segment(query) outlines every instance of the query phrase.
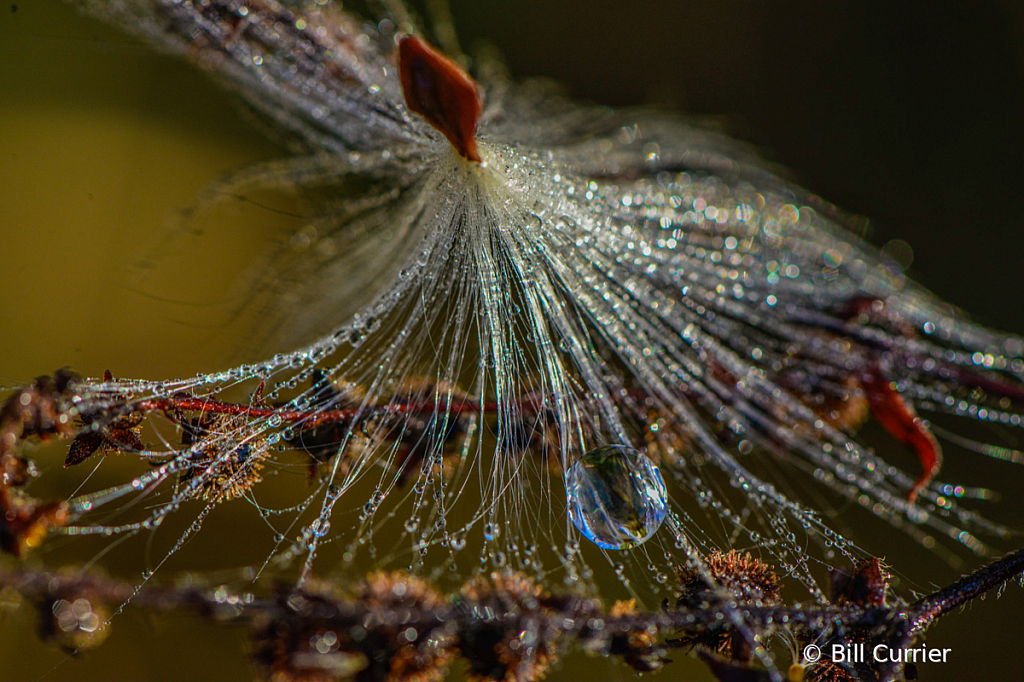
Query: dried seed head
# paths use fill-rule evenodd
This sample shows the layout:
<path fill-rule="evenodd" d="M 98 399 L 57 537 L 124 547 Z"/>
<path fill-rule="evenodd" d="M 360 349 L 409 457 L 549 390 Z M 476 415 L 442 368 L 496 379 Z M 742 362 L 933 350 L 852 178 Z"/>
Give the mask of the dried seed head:
<path fill-rule="evenodd" d="M 475 147 L 480 91 L 462 70 L 414 36 L 401 40 L 395 73 L 393 32 L 347 16 L 337 2 L 76 0 L 86 10 L 119 22 L 214 71 L 307 148 L 323 152 L 236 176 L 234 188 L 256 180 L 310 194 L 308 221 L 296 235 L 338 247 L 338 257 L 306 253 L 264 281 L 294 282 L 275 308 L 303 299 L 283 326 L 301 337 L 308 326 L 336 329 L 310 346 L 265 362 L 181 381 L 138 383 L 135 405 L 158 416 L 175 404 L 192 417 L 216 401 L 216 411 L 246 415 L 224 439 L 208 433 L 172 465 L 79 497 L 74 512 L 123 499 L 122 508 L 83 517 L 81 533 L 133 531 L 144 524 L 102 525 L 132 507 L 155 505 L 150 521 L 189 511 L 188 497 L 224 499 L 243 493 L 259 476 L 249 446 L 260 429 L 311 429 L 334 418 L 316 389 L 304 393 L 313 406 L 268 408 L 261 395 L 247 406 L 220 402 L 248 384 L 268 379 L 290 394 L 315 369 L 348 374 L 369 388 L 365 405 L 381 408 L 382 434 L 360 452 L 358 466 L 333 468 L 316 529 L 324 531 L 333 509 L 335 547 L 351 547 L 342 574 L 373 561 L 378 568 L 406 562 L 406 553 L 381 547 L 383 523 L 413 504 L 437 525 L 472 515 L 507 524 L 500 540 L 485 530 L 483 565 L 523 564 L 520 548 L 541 541 L 548 558 L 529 557 L 537 576 L 588 575 L 590 558 L 571 542 L 559 548 L 561 488 L 550 476 L 538 485 L 521 459 L 494 452 L 483 438 L 468 442 L 461 484 L 440 491 L 432 509 L 422 495 L 392 495 L 378 522 L 359 523 L 342 537 L 346 511 L 358 508 L 370 466 L 389 467 L 375 488 L 373 502 L 422 459 L 426 476 L 463 424 L 441 405 L 389 411 L 401 401 L 388 393 L 413 371 L 460 383 L 498 418 L 499 441 L 532 390 L 542 386 L 548 406 L 538 444 L 564 461 L 623 440 L 637 447 L 647 410 L 669 415 L 655 452 L 675 488 L 660 513 L 697 494 L 712 525 L 711 543 L 756 526 L 766 535 L 762 554 L 793 564 L 793 578 L 817 592 L 810 547 L 830 546 L 838 557 L 857 551 L 816 516 L 732 455 L 743 436 L 776 454 L 781 473 L 814 469 L 833 493 L 857 489 L 874 513 L 903 528 L 917 522 L 983 553 L 975 529 L 998 539 L 1007 535 L 954 505 L 924 516 L 891 494 L 907 478 L 858 441 L 825 423 L 853 428 L 864 406 L 829 404 L 858 396 L 918 453 L 925 471 L 914 492 L 937 470 L 940 452 L 916 414 L 973 388 L 986 393 L 954 407 L 983 419 L 1022 417 L 1024 342 L 974 326 L 915 286 L 889 280 L 885 261 L 844 230 L 838 211 L 783 180 L 739 146 L 661 114 L 578 108 L 542 89 L 520 90 L 498 78 L 488 84 L 487 148 Z M 475 624 L 461 642 L 479 676 L 522 679 L 538 675 L 559 631 L 580 631 L 580 608 L 551 598 L 526 579 L 500 577 L 464 590 L 478 599 L 464 617 Z M 337 677 L 348 673 L 376 679 L 439 675 L 429 656 L 435 627 L 371 624 L 358 636 L 317 611 L 341 608 L 335 599 L 322 598 L 300 624 L 278 615 L 287 642 L 270 670 Z M 779 590 L 774 575 L 734 556 L 706 566 L 688 549 L 702 571 L 685 579 L 680 604 L 719 607 L 705 612 L 727 616 L 709 644 L 743 657 L 735 632 L 774 627 L 734 603 L 774 603 Z M 408 597 L 417 609 L 435 598 L 404 575 L 372 576 L 346 609 L 395 614 Z M 37 412 L 1 420 L 0 448 L 9 448 L 20 434 L 59 434 L 41 397 L 21 395 Z M 360 423 L 344 409 L 334 431 L 314 432 L 300 444 L 316 463 L 331 457 L 330 444 L 359 439 Z M 24 518 L 5 496 L 2 512 L 18 546 L 39 533 L 42 505 L 26 504 Z M 92 383 L 81 395 L 109 425 L 124 412 L 110 385 Z M 288 567 L 306 550 L 311 571 L 319 544 L 304 535 L 288 547 L 278 539 L 266 564 Z M 72 462 L 127 439 L 95 432 L 73 446 Z M 284 529 L 310 515 L 305 501 L 265 524 Z M 652 562 L 650 588 L 672 558 L 659 551 L 634 553 Z M 839 590 L 846 600 L 882 601 L 870 591 Z M 479 472 L 495 473 L 490 485 L 462 486 Z M 448 144 L 405 110 L 419 112 L 452 144 Z M 933 489 L 922 491 L 922 508 L 938 504 Z M 1001 414 L 989 413 L 997 397 L 1008 400 Z M 511 625 L 489 618 L 491 612 L 511 615 Z M 641 632 L 626 647 L 646 644 Z"/>
<path fill-rule="evenodd" d="M 227 414 L 215 414 L 191 420 L 188 424 L 183 424 L 183 445 L 199 447 L 192 460 L 192 465 L 180 476 L 183 484 L 199 479 L 197 492 L 204 500 L 220 502 L 242 496 L 261 479 L 261 471 L 270 449 L 266 436 L 253 431 L 244 417 Z"/>
<path fill-rule="evenodd" d="M 681 593 L 676 602 L 677 608 L 701 609 L 730 600 L 746 606 L 771 606 L 780 603 L 779 582 L 777 577 L 768 565 L 748 553 L 742 553 L 732 550 L 724 553 L 716 550 L 706 558 L 703 572 L 691 567 L 680 567 Z M 728 655 L 734 660 L 748 661 L 751 653 L 751 643 L 731 626 L 711 626 L 697 633 L 684 635 L 678 642 L 705 647 L 711 651 Z"/>
<path fill-rule="evenodd" d="M 857 562 L 852 568 L 835 568 L 830 572 L 831 584 L 831 601 L 838 606 L 851 606 L 856 613 L 863 609 L 879 609 L 888 607 L 889 573 L 885 564 L 877 558 L 870 557 Z M 806 678 L 807 682 L 851 682 L 856 679 L 874 679 L 878 677 L 882 663 L 875 663 L 870 657 L 865 661 L 855 661 L 846 665 L 839 665 L 826 658 L 808 667 Z M 824 650 L 829 650 L 834 644 L 849 645 L 860 645 L 866 650 L 872 650 L 876 644 L 892 645 L 889 635 L 875 627 L 862 624 L 846 628 L 838 635 L 823 643 L 815 641 Z M 819 633 L 808 633 L 807 641 L 817 637 Z"/>
<path fill-rule="evenodd" d="M 281 594 L 281 608 L 256 627 L 251 657 L 260 672 L 270 679 L 314 682 L 345 679 L 403 682 L 435 682 L 444 678 L 452 656 L 451 639 L 440 620 L 438 627 L 423 627 L 422 623 L 431 621 L 430 612 L 445 605 L 443 596 L 424 581 L 402 572 L 379 572 L 370 574 L 349 599 L 339 599 L 328 585 L 312 582 L 301 593 Z M 350 625 L 353 612 L 367 615 L 356 619 L 357 625 Z M 413 621 L 420 623 L 415 627 L 409 625 Z M 394 614 L 405 614 L 404 619 Z"/>
<path fill-rule="evenodd" d="M 532 682 L 543 678 L 557 659 L 557 646 L 558 632 L 543 625 L 541 620 L 530 616 L 546 610 L 544 600 L 551 596 L 542 587 L 519 572 L 492 573 L 489 578 L 478 576 L 462 587 L 461 594 L 463 603 L 477 611 L 506 614 L 503 619 L 483 619 L 470 623 L 460 631 L 458 647 L 470 665 L 470 679 L 479 681 L 518 682 Z M 517 619 L 517 624 L 509 624 L 512 618 Z"/>
<path fill-rule="evenodd" d="M 530 578 L 518 572 L 492 572 L 489 577 L 477 576 L 465 584 L 461 590 L 461 595 L 466 601 L 484 604 L 495 601 L 503 610 L 527 612 L 534 611 L 540 608 L 540 600 L 549 596 L 548 592 L 540 585 Z"/>
<path fill-rule="evenodd" d="M 678 607 L 699 608 L 720 600 L 715 586 L 724 590 L 738 603 L 748 605 L 774 605 L 780 602 L 779 579 L 768 565 L 746 552 L 742 553 L 734 550 L 724 553 L 716 550 L 707 557 L 706 564 L 707 577 L 713 579 L 715 587 L 709 583 L 705 575 L 693 568 L 681 567 L 679 573 L 682 590 L 677 602 Z"/>
<path fill-rule="evenodd" d="M 384 622 L 366 634 L 365 639 L 359 644 L 371 660 L 371 667 L 376 670 L 374 678 L 392 681 L 429 682 L 444 679 L 453 654 L 451 637 L 443 627 L 425 629 Z M 444 596 L 424 580 L 401 571 L 371 573 L 359 592 L 358 603 L 372 613 L 400 610 L 416 613 L 423 613 L 445 606 Z"/>
<path fill-rule="evenodd" d="M 250 657 L 259 677 L 274 682 L 332 682 L 351 678 L 368 667 L 369 662 L 366 656 L 358 651 L 342 651 L 338 646 L 341 639 L 336 631 L 324 628 L 311 628 L 301 619 L 277 618 L 258 623 L 253 632 Z"/>
<path fill-rule="evenodd" d="M 405 608 L 425 611 L 445 605 L 444 596 L 425 580 L 402 571 L 379 572 L 370 573 L 358 594 L 359 602 L 371 610 L 379 610 Z"/>

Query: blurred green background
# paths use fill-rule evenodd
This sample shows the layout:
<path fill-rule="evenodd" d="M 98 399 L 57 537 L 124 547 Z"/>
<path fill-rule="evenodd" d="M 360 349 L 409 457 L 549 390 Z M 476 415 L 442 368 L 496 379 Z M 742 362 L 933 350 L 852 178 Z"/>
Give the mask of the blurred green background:
<path fill-rule="evenodd" d="M 851 3 L 529 1 L 462 2 L 452 7 L 464 47 L 485 39 L 500 48 L 517 78 L 541 74 L 561 81 L 575 97 L 611 104 L 649 104 L 716 116 L 731 133 L 759 145 L 768 157 L 790 168 L 798 181 L 839 206 L 870 218 L 869 239 L 879 246 L 898 238 L 913 246 L 913 277 L 990 326 L 1024 333 L 1021 256 L 1024 243 L 1024 8 L 1019 2 Z M 92 376 L 109 367 L 119 376 L 166 378 L 217 368 L 239 356 L 245 320 L 232 316 L 238 274 L 280 233 L 280 219 L 243 208 L 193 237 L 201 247 L 150 263 L 180 222 L 179 215 L 208 184 L 240 165 L 283 155 L 241 114 L 232 97 L 189 66 L 160 56 L 54 0 L 7 0 L 0 10 L 0 381 L 10 387 L 66 364 Z M 116 618 L 108 643 L 73 660 L 37 641 L 29 611 L 14 609 L 11 594 L 0 595 L 0 679 L 246 679 L 242 633 L 183 616 L 153 618 L 130 611 Z M 949 663 L 920 666 L 922 680 L 1019 679 L 1024 656 L 1019 645 L 1022 591 L 1014 585 L 933 627 L 927 644 L 952 649 Z M 903 588 L 922 591 L 951 582 L 958 573 L 896 532 L 855 510 L 847 520 L 863 548 L 891 558 L 903 572 Z M 1005 500 L 986 514 L 1020 527 L 1023 471 L 948 447 L 945 479 L 999 488 Z M 204 555 L 246 543 L 245 527 L 225 508 L 223 518 L 202 532 L 180 565 L 205 565 Z M 632 679 L 629 668 L 577 656 L 550 679 Z M 144 545 L 134 545 L 103 560 L 114 572 L 136 577 L 148 561 Z M 661 679 L 709 678 L 703 666 L 680 660 Z M 42 468 L 59 469 L 59 450 L 38 451 Z M 40 554 L 50 564 L 64 558 L 61 547 Z"/>

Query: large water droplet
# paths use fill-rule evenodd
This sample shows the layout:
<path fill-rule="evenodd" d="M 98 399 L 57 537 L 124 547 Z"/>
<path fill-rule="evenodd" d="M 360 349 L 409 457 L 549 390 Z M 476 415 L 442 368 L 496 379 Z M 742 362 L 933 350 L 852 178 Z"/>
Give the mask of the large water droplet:
<path fill-rule="evenodd" d="M 626 446 L 612 445 L 590 450 L 571 466 L 565 477 L 568 505 L 571 519 L 583 535 L 602 548 L 620 550 L 635 547 L 650 538 L 662 524 L 667 512 L 667 491 L 659 469 L 642 453 Z"/>

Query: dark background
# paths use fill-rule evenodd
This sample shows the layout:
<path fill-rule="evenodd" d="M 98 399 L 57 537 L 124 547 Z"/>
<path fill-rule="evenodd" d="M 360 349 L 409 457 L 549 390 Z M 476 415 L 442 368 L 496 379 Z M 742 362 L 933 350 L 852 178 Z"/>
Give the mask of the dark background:
<path fill-rule="evenodd" d="M 574 97 L 610 104 L 648 104 L 717 117 L 727 130 L 760 146 L 767 157 L 788 167 L 798 181 L 839 206 L 870 219 L 868 239 L 879 246 L 898 238 L 913 246 L 913 277 L 990 326 L 1024 333 L 1021 261 L 1024 219 L 1024 8 L 1017 2 L 847 3 L 793 2 L 624 2 L 565 1 L 469 2 L 452 2 L 464 47 L 484 39 L 499 47 L 517 77 L 543 75 L 559 80 Z M 205 185 L 233 167 L 282 154 L 239 117 L 233 99 L 187 65 L 155 55 L 117 33 L 82 18 L 57 0 L 23 0 L 0 7 L 0 375 L 9 386 L 68 363 L 93 376 L 113 363 L 118 375 L 156 378 L 214 369 L 237 342 L 227 322 L 206 323 L 203 305 L 180 306 L 203 292 L 223 290 L 247 257 L 244 242 L 258 229 L 247 224 L 208 236 L 205 250 L 221 259 L 211 266 L 200 258 L 168 292 L 126 281 L 123 264 L 137 255 Z M 196 619 L 125 614 L 114 621 L 110 642 L 47 673 L 64 656 L 39 644 L 12 594 L 0 596 L 0 678 L 91 679 L 245 678 L 240 632 L 218 630 Z M 950 663 L 921 666 L 922 680 L 1017 679 L 1024 660 L 1020 645 L 1021 590 L 1015 586 L 948 618 L 929 632 L 929 647 L 951 647 Z M 958 572 L 868 518 L 858 543 L 898 564 L 910 589 L 951 582 Z M 1007 498 L 990 514 L 1017 525 L 1024 471 L 948 447 L 947 479 L 979 478 Z M 633 678 L 628 668 L 577 656 L 551 679 Z M 663 678 L 708 674 L 702 666 L 679 662 Z M 137 555 L 121 554 L 127 574 L 136 569 Z M 228 525 L 204 532 L 240 534 Z"/>

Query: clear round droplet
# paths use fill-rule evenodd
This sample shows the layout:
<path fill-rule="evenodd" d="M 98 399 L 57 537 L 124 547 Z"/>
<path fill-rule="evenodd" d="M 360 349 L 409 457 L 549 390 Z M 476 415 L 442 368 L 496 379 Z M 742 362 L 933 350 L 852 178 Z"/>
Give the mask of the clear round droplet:
<path fill-rule="evenodd" d="M 667 490 L 659 470 L 642 452 L 623 445 L 611 445 L 597 448 L 586 453 L 570 467 L 565 478 L 568 504 L 571 520 L 584 536 L 604 549 L 620 550 L 635 547 L 648 539 L 658 530 L 667 513 Z"/>

